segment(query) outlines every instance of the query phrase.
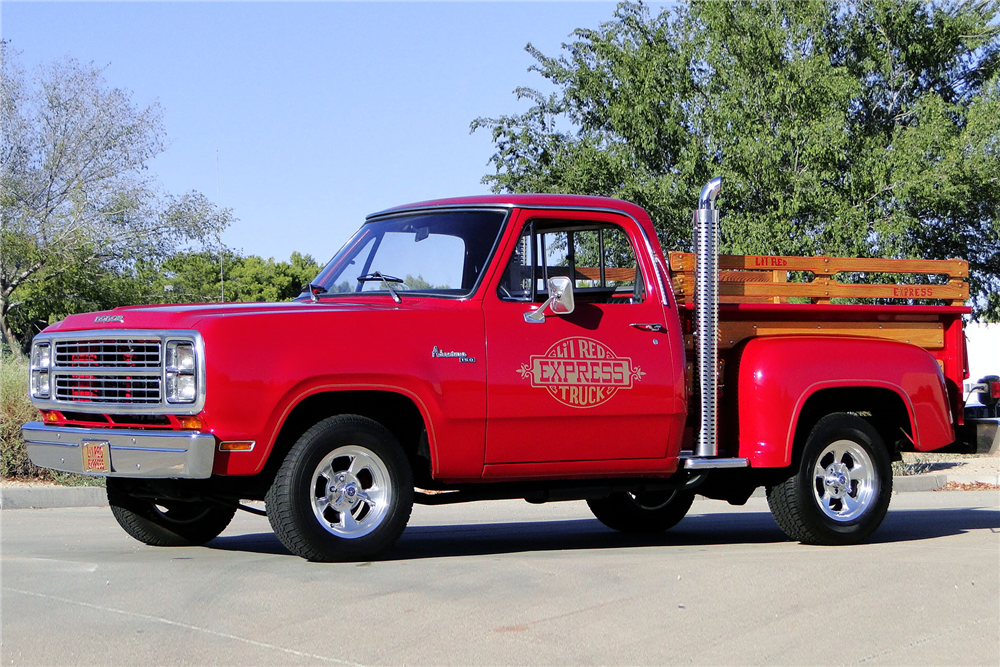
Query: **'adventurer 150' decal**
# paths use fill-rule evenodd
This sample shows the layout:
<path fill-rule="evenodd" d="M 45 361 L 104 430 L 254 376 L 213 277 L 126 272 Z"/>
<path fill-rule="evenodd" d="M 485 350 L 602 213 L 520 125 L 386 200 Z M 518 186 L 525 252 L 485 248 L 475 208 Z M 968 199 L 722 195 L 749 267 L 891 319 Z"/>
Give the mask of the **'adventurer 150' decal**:
<path fill-rule="evenodd" d="M 519 370 L 522 378 L 530 379 L 532 387 L 545 388 L 558 401 L 573 408 L 592 408 L 607 402 L 621 389 L 629 389 L 646 374 L 633 364 L 630 358 L 617 356 L 607 345 L 589 338 L 571 337 L 559 341 L 552 345 L 544 355 L 532 355 L 528 363 L 523 363 Z"/>

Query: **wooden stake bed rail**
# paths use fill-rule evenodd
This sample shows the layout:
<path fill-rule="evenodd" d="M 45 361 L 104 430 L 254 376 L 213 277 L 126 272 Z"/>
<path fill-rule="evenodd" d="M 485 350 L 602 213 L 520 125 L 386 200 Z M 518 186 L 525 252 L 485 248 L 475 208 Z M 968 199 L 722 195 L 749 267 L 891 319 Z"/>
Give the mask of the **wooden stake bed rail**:
<path fill-rule="evenodd" d="M 726 303 L 787 303 L 789 297 L 806 297 L 813 303 L 830 303 L 832 298 L 870 299 L 942 300 L 953 306 L 962 306 L 970 293 L 966 279 L 968 275 L 968 263 L 961 260 L 907 260 L 854 258 L 736 255 L 719 255 L 719 287 L 720 301 Z M 837 273 L 858 273 L 942 275 L 948 277 L 948 283 L 918 284 L 869 284 L 843 283 L 833 279 Z M 684 304 L 694 301 L 696 256 L 690 253 L 672 252 L 669 257 L 676 297 Z M 788 282 L 789 271 L 810 272 L 815 277 L 809 282 Z"/>

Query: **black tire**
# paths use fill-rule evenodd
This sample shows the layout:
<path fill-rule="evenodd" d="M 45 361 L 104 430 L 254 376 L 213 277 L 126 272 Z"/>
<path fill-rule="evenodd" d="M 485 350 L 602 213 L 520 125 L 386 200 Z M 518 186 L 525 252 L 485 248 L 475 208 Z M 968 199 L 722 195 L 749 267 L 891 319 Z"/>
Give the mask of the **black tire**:
<path fill-rule="evenodd" d="M 374 559 L 394 544 L 407 524 L 413 505 L 413 479 L 408 460 L 395 437 L 382 425 L 370 419 L 355 415 L 342 415 L 326 419 L 311 427 L 295 444 L 282 464 L 265 498 L 268 519 L 279 541 L 294 554 L 312 561 L 365 561 Z"/>
<path fill-rule="evenodd" d="M 682 520 L 692 505 L 694 493 L 690 491 L 674 490 L 652 491 L 636 494 L 616 491 L 605 498 L 588 500 L 588 504 L 595 517 L 606 526 L 615 530 L 629 533 L 648 534 L 662 532 L 674 526 Z"/>
<path fill-rule="evenodd" d="M 237 508 L 200 501 L 191 502 L 137 497 L 131 494 L 123 481 L 110 477 L 107 481 L 107 496 L 113 515 L 124 530 L 132 537 L 148 545 L 169 547 L 201 545 L 217 537 L 228 526 L 235 514 Z"/>
<path fill-rule="evenodd" d="M 821 418 L 812 430 L 803 449 L 799 466 L 793 475 L 781 483 L 767 489 L 767 498 L 774 520 L 790 538 L 807 544 L 826 545 L 857 544 L 868 538 L 881 523 L 888 509 L 892 491 L 891 461 L 885 444 L 873 427 L 862 418 L 848 413 L 834 413 Z"/>

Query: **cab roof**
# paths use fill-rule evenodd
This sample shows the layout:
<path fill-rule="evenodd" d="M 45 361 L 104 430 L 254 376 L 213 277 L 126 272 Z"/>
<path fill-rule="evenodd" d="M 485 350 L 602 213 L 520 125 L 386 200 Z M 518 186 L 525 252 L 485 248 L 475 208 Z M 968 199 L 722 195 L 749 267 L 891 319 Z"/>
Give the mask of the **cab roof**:
<path fill-rule="evenodd" d="M 492 194 L 429 200 L 390 208 L 367 216 L 368 219 L 413 210 L 422 210 L 436 208 L 477 207 L 498 206 L 530 209 L 534 208 L 599 209 L 619 211 L 638 220 L 648 219 L 647 213 L 640 207 L 635 204 L 622 200 L 604 197 L 561 194 Z"/>

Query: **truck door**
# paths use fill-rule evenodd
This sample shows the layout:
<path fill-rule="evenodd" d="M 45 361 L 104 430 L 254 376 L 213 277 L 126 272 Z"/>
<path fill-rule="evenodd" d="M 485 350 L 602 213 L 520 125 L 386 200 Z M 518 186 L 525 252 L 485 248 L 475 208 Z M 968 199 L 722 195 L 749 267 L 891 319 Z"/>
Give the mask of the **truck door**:
<path fill-rule="evenodd" d="M 486 293 L 484 307 L 487 336 L 487 417 L 486 464 L 504 464 L 665 458 L 676 421 L 683 418 L 670 351 L 670 337 L 656 327 L 665 325 L 664 306 L 653 292 L 654 270 L 636 223 L 628 217 L 611 213 L 556 211 L 522 211 L 520 236 L 507 251 L 505 269 Z M 546 300 L 546 280 L 554 276 L 572 277 L 576 307 L 571 315 L 555 316 L 548 312 L 543 323 L 526 322 L 524 316 Z"/>

